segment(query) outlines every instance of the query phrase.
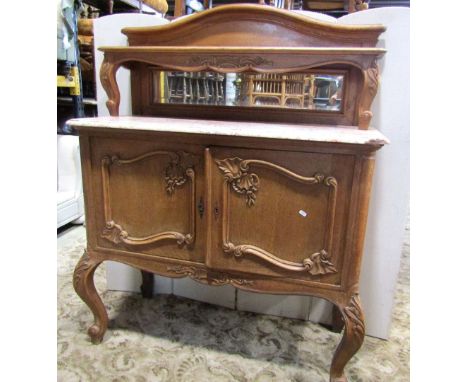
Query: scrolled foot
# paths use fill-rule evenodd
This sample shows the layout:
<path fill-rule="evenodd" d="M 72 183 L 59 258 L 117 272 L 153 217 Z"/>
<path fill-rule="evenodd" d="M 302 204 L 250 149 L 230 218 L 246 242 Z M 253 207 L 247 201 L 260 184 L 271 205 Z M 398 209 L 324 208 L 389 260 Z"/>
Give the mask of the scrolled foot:
<path fill-rule="evenodd" d="M 97 324 L 92 324 L 88 329 L 88 335 L 90 336 L 92 343 L 97 344 L 101 343 L 103 339 L 106 329 L 107 328 L 102 327 Z"/>
<path fill-rule="evenodd" d="M 347 382 L 347 379 L 344 373 L 344 368 L 347 363 L 360 348 L 364 340 L 365 330 L 364 316 L 360 302 L 359 294 L 357 292 L 351 296 L 347 305 L 345 306 L 339 306 L 345 325 L 344 334 L 334 354 L 330 371 L 330 382 Z"/>
<path fill-rule="evenodd" d="M 95 288 L 93 278 L 95 270 L 100 265 L 100 261 L 93 260 L 85 251 L 83 255 L 80 259 L 75 269 L 73 279 L 73 285 L 76 292 L 91 310 L 94 316 L 94 324 L 89 327 L 88 333 L 93 343 L 97 344 L 101 342 L 107 329 L 108 319 L 107 313 L 104 305 Z"/>

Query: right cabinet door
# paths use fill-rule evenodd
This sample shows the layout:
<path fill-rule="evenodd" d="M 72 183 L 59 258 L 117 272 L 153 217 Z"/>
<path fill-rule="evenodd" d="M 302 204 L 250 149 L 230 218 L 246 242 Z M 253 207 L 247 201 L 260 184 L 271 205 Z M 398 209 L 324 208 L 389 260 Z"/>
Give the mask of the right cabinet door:
<path fill-rule="evenodd" d="M 351 155 L 212 147 L 205 151 L 209 211 L 209 220 L 207 266 L 217 269 L 251 273 L 257 275 L 299 279 L 336 285 L 340 285 L 347 235 L 355 156 Z"/>

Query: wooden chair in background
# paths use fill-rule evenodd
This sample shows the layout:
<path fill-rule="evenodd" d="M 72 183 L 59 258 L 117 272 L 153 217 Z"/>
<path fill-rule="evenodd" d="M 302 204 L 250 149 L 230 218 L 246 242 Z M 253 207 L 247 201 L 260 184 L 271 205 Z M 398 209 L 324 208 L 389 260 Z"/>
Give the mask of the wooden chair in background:
<path fill-rule="evenodd" d="M 302 0 L 302 5 L 301 9 L 305 10 L 321 12 L 338 11 L 342 10 L 351 13 L 362 10 L 368 9 L 368 0 Z M 291 10 L 295 8 L 295 0 L 258 0 L 258 4 L 272 6 L 279 8 Z M 186 14 L 186 0 L 175 0 L 174 14 L 174 18 L 182 16 Z M 213 4 L 213 0 L 201 0 L 204 10 L 212 8 L 217 4 Z M 226 5 L 226 2 L 221 3 Z M 240 4 L 243 1 L 239 1 Z"/>

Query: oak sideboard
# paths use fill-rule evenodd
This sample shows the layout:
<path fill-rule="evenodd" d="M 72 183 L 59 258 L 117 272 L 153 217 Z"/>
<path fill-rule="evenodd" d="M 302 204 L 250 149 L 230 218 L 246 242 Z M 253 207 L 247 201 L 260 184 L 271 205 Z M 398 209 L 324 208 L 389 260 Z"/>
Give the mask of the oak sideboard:
<path fill-rule="evenodd" d="M 75 119 L 67 122 L 79 132 L 86 213 L 87 249 L 75 268 L 74 288 L 95 315 L 88 332 L 93 342 L 100 343 L 107 328 L 107 312 L 92 282 L 95 269 L 105 260 L 122 262 L 145 272 L 175 278 L 188 277 L 209 285 L 232 285 L 237 288 L 263 293 L 309 295 L 328 299 L 339 309 L 344 321 L 344 333 L 331 362 L 330 381 L 345 382 L 344 367 L 362 344 L 365 332 L 364 318 L 359 298 L 360 267 L 376 151 L 389 142 L 380 132 L 370 127 L 372 115 L 370 108 L 378 87 L 378 59 L 386 52 L 376 47 L 378 37 L 385 29 L 382 25 L 342 26 L 317 21 L 305 15 L 266 6 L 244 4 L 219 7 L 157 27 L 123 28 L 130 45 L 126 47 L 100 47 L 105 56 L 99 77 L 107 94 L 110 117 Z M 132 116 L 119 116 L 120 95 L 115 75 L 121 66 L 131 70 Z"/>

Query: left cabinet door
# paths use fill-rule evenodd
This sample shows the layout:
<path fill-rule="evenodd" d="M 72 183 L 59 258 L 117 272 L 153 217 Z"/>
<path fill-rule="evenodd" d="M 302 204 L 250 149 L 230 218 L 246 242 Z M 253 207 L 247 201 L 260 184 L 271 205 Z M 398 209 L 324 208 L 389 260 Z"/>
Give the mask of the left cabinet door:
<path fill-rule="evenodd" d="M 181 145 L 172 141 L 145 139 L 114 138 L 91 136 L 86 141 L 83 157 L 86 161 L 89 157 L 89 163 L 84 163 L 84 190 L 86 194 L 88 228 L 88 242 L 97 249 L 126 251 L 161 257 L 180 259 L 203 263 L 205 246 L 204 235 L 201 235 L 204 203 L 203 198 L 203 182 L 202 147 L 188 144 Z"/>

